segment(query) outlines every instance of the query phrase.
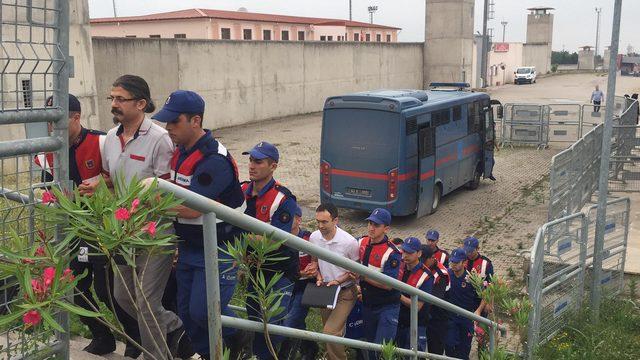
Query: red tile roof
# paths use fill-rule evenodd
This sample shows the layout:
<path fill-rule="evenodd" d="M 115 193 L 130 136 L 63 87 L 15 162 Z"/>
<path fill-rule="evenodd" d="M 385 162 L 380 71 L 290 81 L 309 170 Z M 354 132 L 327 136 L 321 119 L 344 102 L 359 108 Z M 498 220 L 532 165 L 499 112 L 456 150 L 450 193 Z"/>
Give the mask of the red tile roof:
<path fill-rule="evenodd" d="M 267 14 L 233 11 L 229 11 L 206 9 L 188 9 L 184 10 L 137 16 L 110 18 L 97 18 L 89 20 L 91 24 L 98 24 L 123 22 L 155 21 L 206 18 L 211 18 L 233 20 L 271 22 L 301 24 L 324 25 L 355 27 L 361 27 L 400 30 L 400 28 L 347 20 L 320 18 L 303 17 L 282 15 Z"/>

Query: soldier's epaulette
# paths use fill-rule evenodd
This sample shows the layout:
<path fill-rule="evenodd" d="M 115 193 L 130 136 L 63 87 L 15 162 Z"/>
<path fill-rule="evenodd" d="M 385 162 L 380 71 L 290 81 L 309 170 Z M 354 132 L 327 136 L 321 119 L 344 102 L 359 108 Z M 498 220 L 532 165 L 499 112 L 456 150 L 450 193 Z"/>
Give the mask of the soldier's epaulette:
<path fill-rule="evenodd" d="M 106 133 L 101 131 L 92 129 L 88 129 L 88 133 L 90 134 L 97 135 L 106 135 Z"/>
<path fill-rule="evenodd" d="M 287 197 L 293 197 L 295 201 L 295 197 L 291 191 L 285 187 L 279 184 L 275 184 L 274 187 L 274 188 L 282 193 Z"/>

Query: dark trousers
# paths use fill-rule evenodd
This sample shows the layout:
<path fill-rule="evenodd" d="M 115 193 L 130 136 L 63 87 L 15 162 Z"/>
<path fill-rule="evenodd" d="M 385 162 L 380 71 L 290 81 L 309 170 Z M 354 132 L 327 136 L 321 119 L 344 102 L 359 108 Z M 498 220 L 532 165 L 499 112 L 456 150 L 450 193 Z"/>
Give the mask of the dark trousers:
<path fill-rule="evenodd" d="M 432 353 L 441 355 L 444 354 L 445 345 L 445 341 L 448 331 L 448 318 L 436 318 L 432 317 L 429 321 L 427 327 L 427 333 L 428 335 L 427 340 L 429 352 Z"/>
<path fill-rule="evenodd" d="M 457 315 L 453 315 L 449 320 L 448 331 L 446 342 L 446 355 L 448 356 L 466 360 L 469 356 L 474 333 L 473 324 L 472 320 Z"/>
<path fill-rule="evenodd" d="M 594 99 L 593 103 L 594 105 L 593 109 L 594 107 L 593 111 L 595 112 L 599 112 L 600 110 L 601 101 L 595 101 Z"/>
<path fill-rule="evenodd" d="M 399 303 L 389 304 L 378 306 L 363 306 L 364 334 L 367 341 L 379 344 L 395 340 L 397 330 L 400 305 Z M 380 355 L 373 351 L 369 351 L 369 359 L 375 359 Z"/>
<path fill-rule="evenodd" d="M 106 261 L 95 260 L 91 259 L 91 262 L 80 262 L 75 258 L 71 261 L 70 266 L 75 276 L 82 274 L 86 271 L 86 276 L 78 282 L 74 299 L 75 304 L 87 310 L 94 311 L 94 307 L 99 308 L 91 290 L 92 283 L 99 300 L 107 306 L 114 314 L 122 325 L 124 330 L 127 335 L 140 344 L 140 337 L 137 320 L 128 315 L 118 304 L 113 297 L 113 281 L 114 275 L 111 267 Z M 91 332 L 93 338 L 114 336 L 110 329 L 95 318 L 85 317 L 80 317 L 81 322 L 87 326 Z"/>

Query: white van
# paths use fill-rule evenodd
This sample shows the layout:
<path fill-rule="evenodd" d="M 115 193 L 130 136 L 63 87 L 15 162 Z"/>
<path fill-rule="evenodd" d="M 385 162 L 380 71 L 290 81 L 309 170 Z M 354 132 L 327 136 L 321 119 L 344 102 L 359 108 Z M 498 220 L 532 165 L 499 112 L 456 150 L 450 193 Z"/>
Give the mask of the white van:
<path fill-rule="evenodd" d="M 537 73 L 535 67 L 531 66 L 524 66 L 522 67 L 518 67 L 514 73 L 514 84 L 528 83 L 531 84 L 536 82 Z"/>

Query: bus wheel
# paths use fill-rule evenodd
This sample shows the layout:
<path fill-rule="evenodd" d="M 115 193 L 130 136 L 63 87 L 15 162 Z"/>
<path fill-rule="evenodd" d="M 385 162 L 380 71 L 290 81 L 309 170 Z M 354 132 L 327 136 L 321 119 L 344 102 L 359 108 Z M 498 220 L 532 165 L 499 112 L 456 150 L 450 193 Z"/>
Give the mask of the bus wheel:
<path fill-rule="evenodd" d="M 431 207 L 430 214 L 432 214 L 436 212 L 440 202 L 442 194 L 441 188 L 437 183 L 434 187 L 432 201 Z"/>
<path fill-rule="evenodd" d="M 475 171 L 473 177 L 473 179 L 469 181 L 466 185 L 468 189 L 472 190 L 476 190 L 479 186 L 481 177 L 481 171 L 479 167 L 480 166 L 478 166 Z"/>

